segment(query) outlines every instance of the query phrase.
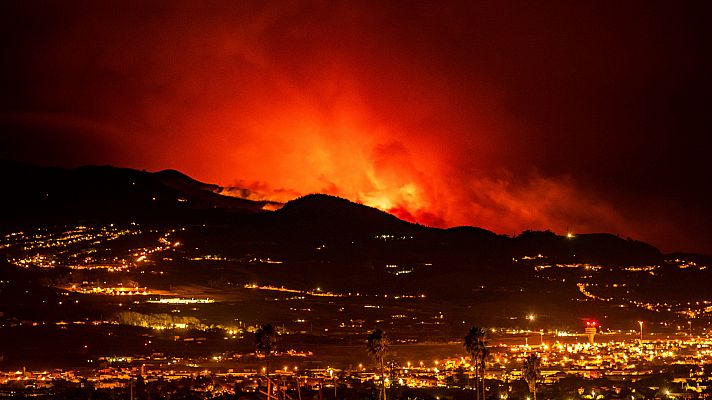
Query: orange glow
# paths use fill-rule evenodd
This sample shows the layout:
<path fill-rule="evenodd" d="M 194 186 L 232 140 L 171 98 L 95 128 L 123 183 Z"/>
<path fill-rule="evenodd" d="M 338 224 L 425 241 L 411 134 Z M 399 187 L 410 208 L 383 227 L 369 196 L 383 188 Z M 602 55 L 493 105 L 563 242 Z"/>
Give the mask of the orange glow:
<path fill-rule="evenodd" d="M 127 109 L 112 98 L 98 99 L 117 132 L 141 132 L 137 136 L 110 135 L 116 149 L 132 149 L 130 154 L 121 155 L 120 165 L 151 169 L 176 168 L 202 181 L 252 190 L 252 197 L 286 201 L 301 195 L 318 192 L 336 195 L 381 209 L 407 220 L 433 226 L 476 225 L 509 235 L 525 229 L 550 229 L 561 231 L 574 222 L 578 230 L 621 230 L 621 217 L 594 194 L 584 192 L 574 180 L 559 176 L 542 176 L 530 169 L 531 143 L 518 144 L 523 128 L 504 110 L 501 90 L 490 85 L 482 71 L 471 71 L 475 87 L 465 92 L 458 77 L 439 75 L 436 65 L 409 62 L 393 50 L 401 47 L 378 34 L 358 39 L 374 46 L 348 48 L 340 43 L 362 33 L 359 21 L 344 27 L 346 37 L 336 43 L 323 36 L 293 43 L 287 48 L 266 46 L 257 40 L 288 10 L 277 9 L 251 24 L 226 23 L 221 20 L 187 26 L 170 38 L 172 42 L 183 44 L 181 48 L 166 47 L 164 42 L 142 35 L 138 47 L 130 40 L 107 43 L 113 51 L 104 55 L 104 64 L 143 72 L 136 78 L 135 118 L 126 118 Z M 312 27 L 298 25 L 296 31 L 311 32 Z M 307 56 L 315 52 L 329 55 L 318 59 Z M 151 24 L 172 24 L 162 20 Z M 162 91 L 147 90 L 159 86 Z"/>
<path fill-rule="evenodd" d="M 628 166 L 630 154 L 646 154 L 644 160 L 658 160 L 645 152 L 665 148 L 642 134 L 651 130 L 611 119 L 605 129 L 598 124 L 613 117 L 600 103 L 622 111 L 618 117 L 628 121 L 629 99 L 617 91 L 632 82 L 628 96 L 641 96 L 634 76 L 657 67 L 667 70 L 656 56 L 619 68 L 607 44 L 619 42 L 615 29 L 597 30 L 606 23 L 591 23 L 592 35 L 573 18 L 564 18 L 545 9 L 510 9 L 508 5 L 464 7 L 416 4 L 401 8 L 387 2 L 306 3 L 296 2 L 217 2 L 210 6 L 179 2 L 117 9 L 98 1 L 78 13 L 70 7 L 47 8 L 42 12 L 58 14 L 53 23 L 21 43 L 36 43 L 41 51 L 14 44 L 12 73 L 27 73 L 16 80 L 23 90 L 7 91 L 11 104 L 27 97 L 29 106 L 19 101 L 0 120 L 43 131 L 76 154 L 63 164 L 110 164 L 147 170 L 178 169 L 201 181 L 251 190 L 250 198 L 284 201 L 315 192 L 336 195 L 381 209 L 407 220 L 437 227 L 472 225 L 511 235 L 526 229 L 547 229 L 565 233 L 568 225 L 580 232 L 606 231 L 648 240 L 659 240 L 681 230 L 652 206 L 656 218 L 647 218 L 639 205 L 655 199 L 637 196 L 628 207 L 614 196 L 628 180 L 613 180 Z M 553 35 L 549 28 L 569 21 L 571 32 Z M 638 52 L 658 48 L 657 40 L 641 40 Z M 581 42 L 592 55 L 579 60 Z M 620 18 L 625 29 L 638 18 Z M 620 71 L 611 81 L 601 71 Z M 511 26 L 489 16 L 505 15 Z M 31 156 L 50 164 L 44 154 Z M 31 7 L 27 15 L 33 17 L 40 12 Z M 587 22 L 594 16 L 581 12 Z M 612 93 L 600 90 L 611 85 Z"/>
<path fill-rule="evenodd" d="M 405 220 L 438 227 L 462 225 L 477 225 L 502 233 L 515 233 L 525 229 L 551 229 L 562 231 L 573 219 L 581 230 L 618 229 L 620 218 L 612 209 L 592 195 L 582 194 L 575 182 L 565 178 L 557 179 L 530 175 L 523 179 L 514 179 L 508 174 L 493 177 L 488 170 L 488 161 L 469 156 L 477 152 L 476 148 L 468 149 L 468 137 L 443 137 L 429 130 L 413 131 L 406 126 L 413 124 L 406 115 L 391 115 L 392 121 L 367 106 L 356 96 L 350 93 L 329 93 L 334 102 L 328 107 L 318 103 L 318 92 L 308 105 L 287 104 L 253 113 L 249 121 L 223 121 L 227 126 L 207 128 L 208 133 L 224 131 L 232 124 L 242 124 L 232 129 L 242 132 L 237 138 L 203 135 L 205 142 L 217 142 L 206 149 L 214 163 L 196 163 L 189 171 L 204 180 L 250 189 L 254 198 L 286 201 L 310 193 L 325 193 L 339 196 L 387 211 Z M 505 130 L 506 126 L 490 119 L 483 124 Z M 456 163 L 470 163 L 468 171 L 454 170 Z M 232 150 L 226 153 L 220 142 L 226 140 Z M 188 141 L 180 147 L 191 148 L 192 144 Z M 301 102 L 308 102 L 310 97 L 306 95 Z"/>

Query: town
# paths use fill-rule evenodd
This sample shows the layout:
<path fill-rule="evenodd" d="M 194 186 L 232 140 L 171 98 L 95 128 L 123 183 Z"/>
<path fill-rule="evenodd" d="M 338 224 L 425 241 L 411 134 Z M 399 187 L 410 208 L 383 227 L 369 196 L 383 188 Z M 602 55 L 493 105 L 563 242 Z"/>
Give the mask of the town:
<path fill-rule="evenodd" d="M 194 358 L 172 358 L 159 353 L 148 356 L 107 356 L 96 358 L 90 366 L 73 369 L 34 370 L 30 369 L 3 371 L 0 375 L 0 395 L 7 397 L 33 396 L 39 398 L 58 398 L 70 392 L 77 398 L 112 398 L 116 396 L 139 398 L 177 398 L 188 393 L 195 398 L 254 398 L 266 395 L 266 382 L 270 382 L 271 397 L 293 399 L 300 398 L 321 399 L 358 398 L 377 390 L 382 384 L 388 396 L 395 398 L 456 399 L 474 397 L 477 374 L 473 357 L 468 355 L 463 343 L 450 343 L 451 353 L 437 359 L 421 359 L 412 345 L 387 344 L 382 355 L 386 367 L 380 370 L 373 357 L 369 357 L 365 338 L 358 354 L 349 353 L 349 358 L 334 361 L 334 365 L 318 365 L 312 353 L 270 350 L 268 354 L 259 351 Z M 487 355 L 481 372 L 483 399 L 530 399 L 534 390 L 546 399 L 674 399 L 707 398 L 712 394 L 712 339 L 708 332 L 695 336 L 685 333 L 666 335 L 627 333 L 595 333 L 588 325 L 586 333 L 544 332 L 509 333 L 495 329 L 482 332 Z M 532 383 L 528 381 L 524 367 L 531 354 L 539 359 Z M 281 335 L 275 334 L 274 346 L 279 347 Z M 523 338 L 525 343 L 513 343 Z"/>
<path fill-rule="evenodd" d="M 0 318 L 0 395 L 12 398 L 273 398 L 282 400 L 390 397 L 394 399 L 558 399 L 565 400 L 706 398 L 712 365 L 711 308 L 706 289 L 694 286 L 710 271 L 705 263 L 679 257 L 667 257 L 655 263 L 576 262 L 542 252 L 525 251 L 501 262 L 490 273 L 494 280 L 502 270 L 516 278 L 494 284 L 445 279 L 439 291 L 435 271 L 453 267 L 427 253 L 407 260 L 390 260 L 390 254 L 423 238 L 413 235 L 374 234 L 363 243 L 347 243 L 344 251 L 372 246 L 387 256 L 365 265 L 378 279 L 377 283 L 360 273 L 344 284 L 330 252 L 333 243 L 305 244 L 286 254 L 280 246 L 266 248 L 251 243 L 232 245 L 202 225 L 168 226 L 130 223 L 123 225 L 70 225 L 10 232 L 0 238 L 0 251 L 8 263 L 1 269 L 0 294 L 3 300 Z M 275 347 L 266 353 L 254 346 L 266 320 L 273 324 Z M 685 294 L 666 296 L 664 282 L 671 276 L 691 282 Z M 377 355 L 368 345 L 371 329 L 384 330 L 384 345 Z M 463 341 L 469 326 L 481 326 L 475 353 Z M 560 240 L 573 245 L 584 236 L 567 235 Z"/>

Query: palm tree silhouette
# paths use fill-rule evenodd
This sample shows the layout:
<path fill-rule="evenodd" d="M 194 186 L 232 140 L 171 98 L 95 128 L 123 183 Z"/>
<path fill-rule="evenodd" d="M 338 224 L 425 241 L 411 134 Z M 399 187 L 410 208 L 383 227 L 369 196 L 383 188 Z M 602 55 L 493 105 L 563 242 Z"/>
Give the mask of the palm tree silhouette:
<path fill-rule="evenodd" d="M 267 379 L 267 400 L 270 400 L 271 396 L 271 381 L 269 377 L 269 364 L 271 355 L 276 351 L 277 345 L 277 333 L 274 327 L 270 324 L 264 324 L 255 333 L 255 347 L 257 355 L 262 355 L 265 359 L 266 366 L 265 367 L 265 371 Z"/>
<path fill-rule="evenodd" d="M 375 360 L 379 364 L 381 379 L 381 389 L 380 396 L 381 400 L 386 400 L 385 380 L 384 369 L 384 359 L 388 346 L 388 339 L 385 332 L 380 329 L 376 329 L 368 336 L 367 345 L 367 351 Z"/>
<path fill-rule="evenodd" d="M 490 350 L 486 347 L 487 343 L 485 340 L 483 346 L 480 356 L 479 364 L 480 368 L 481 386 L 482 395 L 482 399 L 486 399 L 485 392 L 485 373 L 487 361 L 490 355 Z"/>
<path fill-rule="evenodd" d="M 480 376 L 484 377 L 484 372 L 486 360 L 489 354 L 489 352 L 487 348 L 486 333 L 485 329 L 478 327 L 472 327 L 464 338 L 464 346 L 467 352 L 470 356 L 473 364 L 473 370 L 475 374 L 475 382 L 476 398 L 480 400 L 479 379 Z M 482 382 L 482 398 L 484 398 L 484 382 Z"/>
<path fill-rule="evenodd" d="M 522 374 L 529 387 L 529 389 L 533 396 L 533 400 L 536 400 L 536 386 L 541 374 L 540 367 L 541 369 L 541 358 L 536 354 L 532 353 L 525 358 L 522 365 Z"/>

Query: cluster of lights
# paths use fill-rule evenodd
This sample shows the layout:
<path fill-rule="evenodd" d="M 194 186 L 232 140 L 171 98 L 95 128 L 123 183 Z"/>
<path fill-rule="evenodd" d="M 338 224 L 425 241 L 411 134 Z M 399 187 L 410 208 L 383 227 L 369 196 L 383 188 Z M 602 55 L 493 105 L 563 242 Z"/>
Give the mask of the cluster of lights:
<path fill-rule="evenodd" d="M 180 298 L 172 297 L 174 298 L 169 298 L 151 299 L 146 301 L 147 303 L 166 304 L 207 304 L 214 303 L 214 300 L 209 298 L 198 298 L 200 299 L 192 298 Z"/>
<path fill-rule="evenodd" d="M 90 287 L 80 286 L 73 284 L 67 288 L 68 291 L 86 294 L 99 294 L 119 296 L 148 295 L 152 294 L 145 287 L 141 288 L 137 287 L 125 287 L 121 286 L 113 287 L 104 287 L 100 286 Z"/>

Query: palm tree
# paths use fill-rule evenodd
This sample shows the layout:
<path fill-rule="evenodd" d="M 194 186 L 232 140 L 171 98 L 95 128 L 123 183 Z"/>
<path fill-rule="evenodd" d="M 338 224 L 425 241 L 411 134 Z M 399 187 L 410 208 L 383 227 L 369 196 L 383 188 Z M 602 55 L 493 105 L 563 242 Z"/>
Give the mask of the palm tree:
<path fill-rule="evenodd" d="M 271 396 L 271 381 L 269 377 L 269 364 L 271 355 L 276 351 L 277 345 L 277 333 L 274 327 L 270 324 L 264 324 L 255 333 L 255 342 L 256 354 L 264 356 L 266 365 L 265 369 L 267 380 L 267 400 L 270 400 Z"/>
<path fill-rule="evenodd" d="M 482 399 L 486 399 L 485 392 L 485 372 L 488 359 L 489 359 L 490 353 L 489 349 L 486 347 L 487 343 L 486 340 L 483 345 L 482 351 L 480 355 L 479 365 L 480 367 L 481 387 L 482 395 Z"/>
<path fill-rule="evenodd" d="M 381 389 L 380 396 L 381 400 L 386 400 L 385 380 L 384 369 L 384 359 L 388 346 L 388 339 L 385 332 L 380 329 L 376 329 L 368 336 L 367 343 L 367 351 L 375 360 L 379 364 L 381 379 Z"/>
<path fill-rule="evenodd" d="M 541 358 L 536 354 L 532 353 L 525 358 L 522 365 L 522 374 L 529 387 L 529 389 L 533 396 L 533 400 L 536 400 L 536 386 L 541 374 L 540 367 L 541 369 Z"/>
<path fill-rule="evenodd" d="M 480 399 L 479 382 L 480 372 L 484 377 L 484 367 L 486 359 L 489 353 L 487 349 L 486 333 L 485 329 L 478 327 L 472 327 L 468 333 L 464 338 L 464 346 L 468 354 L 470 355 L 475 375 L 475 382 L 476 398 Z M 482 395 L 484 399 L 484 383 L 483 381 L 482 390 Z"/>

